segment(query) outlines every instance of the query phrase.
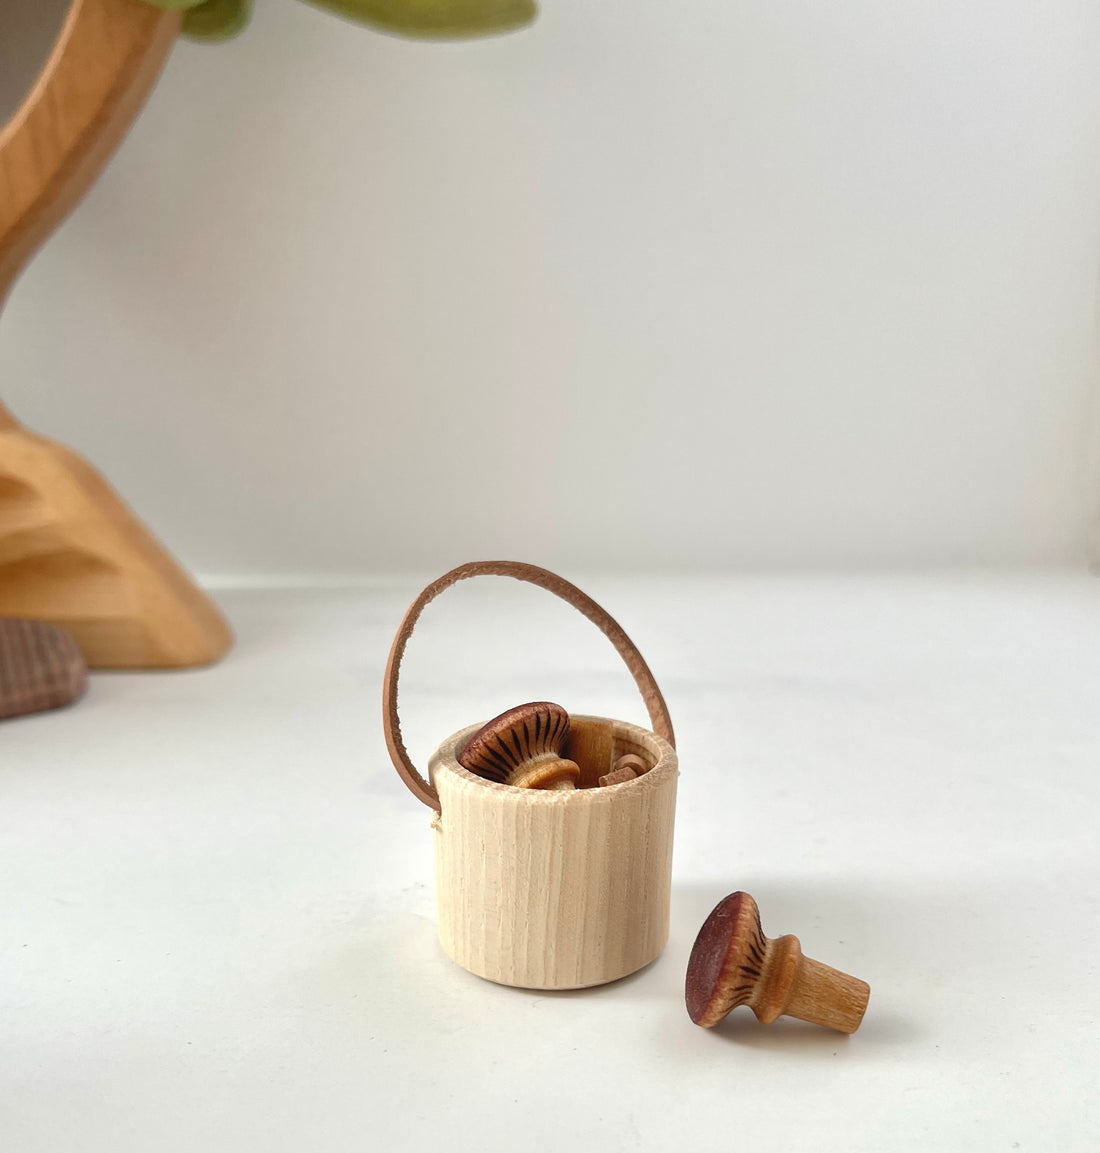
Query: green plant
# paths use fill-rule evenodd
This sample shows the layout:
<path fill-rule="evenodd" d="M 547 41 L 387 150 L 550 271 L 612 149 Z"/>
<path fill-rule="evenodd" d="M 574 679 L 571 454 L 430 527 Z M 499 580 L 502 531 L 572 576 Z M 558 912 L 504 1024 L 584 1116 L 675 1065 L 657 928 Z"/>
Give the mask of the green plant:
<path fill-rule="evenodd" d="M 535 0 L 305 0 L 316 6 L 388 33 L 419 38 L 462 38 L 502 33 L 529 23 L 536 14 Z M 253 0 L 147 0 L 160 8 L 184 11 L 182 32 L 193 40 L 220 41 L 236 35 L 248 22 Z"/>

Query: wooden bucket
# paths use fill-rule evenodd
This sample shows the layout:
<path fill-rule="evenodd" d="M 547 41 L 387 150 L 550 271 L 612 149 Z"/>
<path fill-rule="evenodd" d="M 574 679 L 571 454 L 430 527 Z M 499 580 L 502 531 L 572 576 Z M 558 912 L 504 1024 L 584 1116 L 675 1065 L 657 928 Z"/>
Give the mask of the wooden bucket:
<path fill-rule="evenodd" d="M 406 613 L 390 654 L 384 690 L 384 725 L 390 754 L 402 777 L 417 797 L 437 811 L 433 823 L 440 940 L 446 953 L 466 970 L 499 983 L 535 989 L 571 989 L 603 984 L 638 970 L 660 956 L 668 937 L 672 847 L 678 765 L 667 707 L 642 656 L 617 623 L 579 589 L 546 570 L 516 562 L 477 562 L 451 571 L 424 590 Z M 544 587 L 575 606 L 604 631 L 623 657 L 641 690 L 656 732 L 609 718 L 573 715 L 563 755 L 581 766 L 579 788 L 565 792 L 520 788 L 488 781 L 462 767 L 458 757 L 480 725 L 473 725 L 446 739 L 430 758 L 428 781 L 412 766 L 401 739 L 397 708 L 397 680 L 406 642 L 424 606 L 452 583 L 482 574 L 508 576 Z M 601 788 L 597 781 L 627 752 L 640 757 L 646 769 L 633 780 Z"/>

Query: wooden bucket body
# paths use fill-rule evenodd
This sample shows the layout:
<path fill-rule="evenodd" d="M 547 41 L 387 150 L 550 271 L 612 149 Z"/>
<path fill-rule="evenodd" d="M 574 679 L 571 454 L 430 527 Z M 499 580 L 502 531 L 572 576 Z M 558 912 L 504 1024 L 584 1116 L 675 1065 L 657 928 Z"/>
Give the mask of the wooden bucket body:
<path fill-rule="evenodd" d="M 657 959 L 668 938 L 673 834 L 678 766 L 676 752 L 668 741 L 639 726 L 599 717 L 572 715 L 570 735 L 561 753 L 581 766 L 580 788 L 563 792 L 518 788 L 487 781 L 461 767 L 457 757 L 480 726 L 474 725 L 450 737 L 434 753 L 429 764 L 430 779 L 439 796 L 440 812 L 433 823 L 440 939 L 446 954 L 470 972 L 501 984 L 536 989 L 577 989 L 617 980 Z M 597 788 L 597 781 L 624 753 L 635 753 L 650 767 L 640 777 L 619 785 Z"/>

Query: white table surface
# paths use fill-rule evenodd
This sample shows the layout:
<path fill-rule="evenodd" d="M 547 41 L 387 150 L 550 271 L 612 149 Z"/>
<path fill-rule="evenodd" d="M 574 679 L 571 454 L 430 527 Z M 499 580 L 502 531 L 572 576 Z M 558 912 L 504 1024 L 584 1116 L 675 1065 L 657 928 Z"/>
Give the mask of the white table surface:
<path fill-rule="evenodd" d="M 441 954 L 435 935 L 429 813 L 400 784 L 380 739 L 380 677 L 389 640 L 418 583 L 400 580 L 349 590 L 223 592 L 239 644 L 218 668 L 181 674 L 97 674 L 77 708 L 0 724 L 1 1038 L 0 1148 L 6 1153 L 337 1150 L 562 1151 L 1095 1150 L 1100 1144 L 1100 836 L 1100 580 L 1068 574 L 631 581 L 569 574 L 621 619 L 657 671 L 677 726 L 681 768 L 670 945 L 649 969 L 606 988 L 556 995 L 499 987 L 466 974 Z M 411 646 L 401 710 L 417 758 L 455 729 L 529 698 L 550 697 L 571 709 L 645 721 L 626 672 L 601 636 L 567 607 L 528 587 L 495 578 L 458 587 L 430 608 Z M 684 967 L 696 929 L 718 898 L 739 887 L 757 896 L 768 933 L 796 932 L 807 954 L 869 980 L 873 993 L 864 1026 L 851 1039 L 789 1020 L 765 1029 L 743 1008 L 712 1032 L 692 1026 L 681 1003 Z"/>

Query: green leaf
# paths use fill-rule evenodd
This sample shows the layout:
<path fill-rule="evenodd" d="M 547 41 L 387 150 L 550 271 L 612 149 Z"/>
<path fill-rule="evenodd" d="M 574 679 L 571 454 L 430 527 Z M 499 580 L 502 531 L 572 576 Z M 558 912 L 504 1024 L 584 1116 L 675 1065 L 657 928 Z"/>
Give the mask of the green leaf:
<path fill-rule="evenodd" d="M 534 0 L 306 0 L 315 5 L 347 18 L 387 32 L 408 37 L 444 39 L 470 37 L 506 32 L 530 23 L 538 12 Z"/>
<path fill-rule="evenodd" d="M 147 2 L 161 9 L 171 11 L 188 9 L 207 2 L 205 0 L 147 0 Z"/>
<path fill-rule="evenodd" d="M 183 17 L 182 33 L 191 39 L 204 42 L 214 42 L 228 39 L 237 34 L 248 23 L 251 7 L 251 0 L 202 0 L 195 6 L 188 8 Z"/>
<path fill-rule="evenodd" d="M 306 0 L 316 6 L 383 31 L 407 37 L 444 39 L 474 37 L 506 32 L 530 23 L 537 13 L 535 0 Z M 236 35 L 248 22 L 253 0 L 147 0 L 159 8 L 184 11 L 182 30 L 191 39 L 210 42 L 224 40 Z"/>

